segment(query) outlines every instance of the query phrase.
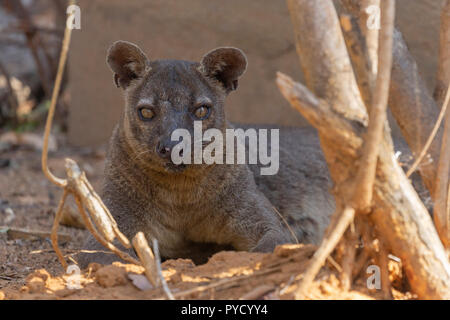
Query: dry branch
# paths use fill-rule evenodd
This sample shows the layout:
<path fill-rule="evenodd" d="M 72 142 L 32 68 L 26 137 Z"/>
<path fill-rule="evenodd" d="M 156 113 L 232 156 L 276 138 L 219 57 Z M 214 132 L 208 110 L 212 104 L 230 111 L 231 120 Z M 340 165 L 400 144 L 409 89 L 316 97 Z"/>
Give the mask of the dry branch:
<path fill-rule="evenodd" d="M 346 14 L 342 14 L 340 17 L 340 21 L 342 29 L 348 52 L 350 56 L 358 86 L 362 97 L 366 106 L 370 106 L 372 102 L 372 93 L 376 79 L 375 78 L 376 73 L 371 72 L 372 68 L 372 62 L 367 45 L 356 19 L 350 15 Z"/>
<path fill-rule="evenodd" d="M 306 1 L 288 0 L 287 2 L 290 13 L 297 45 L 296 46 L 298 55 L 301 59 L 302 70 L 309 88 L 318 96 L 330 101 L 330 105 L 338 112 L 344 114 L 350 119 L 367 121 L 367 112 L 359 107 L 363 103 L 358 90 L 349 58 L 345 46 L 344 41 L 334 7 L 331 1 Z M 322 46 L 320 52 L 298 44 L 316 40 L 311 39 L 319 33 Z M 305 60 L 313 63 L 317 61 L 317 68 L 321 68 L 319 72 L 315 72 L 309 68 L 309 63 L 305 64 Z M 301 8 L 305 14 L 296 14 Z"/>
<path fill-rule="evenodd" d="M 341 279 L 343 289 L 347 291 L 351 289 L 353 277 L 353 269 L 355 262 L 356 253 L 357 237 L 353 223 L 347 231 L 344 236 L 345 237 L 344 246 L 344 252 L 342 260 L 342 264 Z"/>
<path fill-rule="evenodd" d="M 419 74 L 417 64 L 409 51 L 400 31 L 394 28 L 393 59 L 388 105 L 406 141 L 414 155 L 418 156 L 423 149 L 429 137 L 438 118 L 439 110 L 432 96 L 428 91 L 424 82 Z M 419 168 L 419 172 L 428 190 L 433 194 L 433 188 L 436 176 L 437 164 L 439 157 L 443 130 L 440 127 L 429 149 L 429 157 L 426 162 L 420 164 Z M 367 17 L 361 13 L 365 11 L 364 1 L 354 0 L 340 0 L 340 2 L 347 11 L 356 17 L 360 17 L 360 26 L 365 25 Z M 354 70 L 358 74 L 358 68 Z M 366 37 L 366 44 L 369 40 Z"/>
<path fill-rule="evenodd" d="M 155 258 L 156 270 L 159 277 L 159 280 L 162 286 L 164 292 L 169 300 L 175 300 L 175 298 L 171 292 L 164 277 L 162 273 L 161 260 L 159 252 L 158 241 L 155 239 L 152 240 L 154 255 L 155 253 Z"/>
<path fill-rule="evenodd" d="M 377 173 L 377 177 L 374 187 L 374 210 L 370 217 L 383 237 L 386 244 L 396 256 L 401 258 L 413 291 L 421 298 L 427 299 L 450 299 L 450 266 L 446 254 L 427 211 L 397 162 L 388 143 L 382 140 Z M 357 158 L 352 159 L 351 154 L 357 154 L 358 150 L 349 153 L 348 146 L 353 145 L 362 145 L 363 125 L 355 126 L 354 122 L 343 117 L 339 117 L 325 101 L 317 99 L 309 90 L 300 84 L 294 82 L 287 76 L 279 75 L 277 81 L 281 91 L 287 100 L 312 124 L 317 128 L 332 177 L 338 177 L 340 181 L 350 178 L 352 173 L 341 169 L 346 166 L 354 169 Z M 327 137 L 339 135 L 343 139 L 341 144 L 335 143 Z M 339 189 L 343 185 L 336 184 Z M 342 178 L 343 173 L 348 176 Z"/>
<path fill-rule="evenodd" d="M 51 239 L 52 245 L 59 261 L 65 270 L 67 269 L 67 264 L 64 258 L 62 253 L 59 248 L 58 243 L 58 235 L 57 233 L 61 218 L 64 205 L 65 202 L 67 198 L 68 192 L 65 188 L 63 194 L 58 205 L 58 207 L 56 211 L 52 229 L 51 234 Z"/>
<path fill-rule="evenodd" d="M 296 299 L 300 299 L 304 298 L 304 294 L 309 287 L 312 282 L 328 256 L 329 256 L 334 249 L 337 243 L 343 235 L 349 225 L 353 220 L 355 211 L 352 207 L 346 207 L 339 216 L 337 224 L 329 227 L 328 229 L 333 231 L 330 235 L 325 235 L 319 248 L 314 254 L 308 268 L 303 277 L 296 294 Z"/>
<path fill-rule="evenodd" d="M 441 126 L 441 123 L 444 118 L 448 106 L 448 102 L 446 102 L 442 107 L 437 120 L 430 135 L 427 140 L 422 150 L 411 166 L 408 170 L 406 174 L 408 178 L 417 168 L 419 164 L 420 164 L 427 153 L 436 135 L 436 134 Z M 444 152 L 443 154 L 441 150 L 440 157 L 440 158 L 444 156 Z M 439 179 L 439 173 L 436 178 Z M 445 135 L 444 138 L 442 139 L 445 139 Z M 444 140 L 443 143 L 444 145 Z"/>
<path fill-rule="evenodd" d="M 383 239 L 379 239 L 379 253 L 377 258 L 377 263 L 380 268 L 381 272 L 381 288 L 383 292 L 385 300 L 386 299 L 392 299 L 392 293 L 390 287 L 389 271 L 388 260 L 389 262 L 388 256 L 388 252 L 382 240 Z"/>
<path fill-rule="evenodd" d="M 379 28 L 369 28 L 368 23 L 370 18 L 369 13 L 372 13 L 367 10 L 371 7 L 380 7 L 380 0 L 365 0 L 357 1 L 361 4 L 359 18 L 359 22 L 360 28 L 365 39 L 365 41 L 371 66 L 371 68 L 369 71 L 374 79 L 377 73 L 378 67 L 378 50 Z"/>
<path fill-rule="evenodd" d="M 74 161 L 70 159 L 66 159 L 66 169 L 67 179 L 58 178 L 52 174 L 48 167 L 48 155 L 49 137 L 64 70 L 71 37 L 71 29 L 66 26 L 62 46 L 54 88 L 53 89 L 51 102 L 45 126 L 44 138 L 42 154 L 42 169 L 47 178 L 53 183 L 64 189 L 63 196 L 59 204 L 55 218 L 51 236 L 54 249 L 63 267 L 66 268 L 67 264 L 62 255 L 59 249 L 57 241 L 57 229 L 60 221 L 62 209 L 69 192 L 73 195 L 79 211 L 86 227 L 91 233 L 97 241 L 124 260 L 133 264 L 140 265 L 141 263 L 116 247 L 112 242 L 117 238 L 126 249 L 131 247 L 130 241 L 119 231 L 117 224 L 107 208 L 91 186 L 85 175 Z M 73 0 L 69 3 L 74 4 Z"/>
<path fill-rule="evenodd" d="M 263 296 L 267 294 L 275 289 L 275 287 L 270 285 L 262 285 L 255 288 L 249 292 L 240 297 L 239 300 L 255 300 L 259 299 Z"/>
<path fill-rule="evenodd" d="M 157 286 L 158 282 L 156 266 L 156 261 L 154 256 L 143 233 L 139 231 L 135 236 L 132 241 L 134 247 L 140 260 L 141 260 L 144 267 L 146 276 L 150 283 L 155 287 Z"/>
<path fill-rule="evenodd" d="M 369 109 L 369 124 L 365 141 L 355 181 L 355 193 L 353 197 L 353 206 L 360 212 L 369 212 L 372 201 L 373 187 L 380 145 L 383 138 L 383 127 L 386 123 L 387 116 L 386 113 L 392 63 L 392 47 L 393 41 L 392 36 L 394 27 L 395 11 L 395 0 L 387 0 L 382 2 L 382 10 L 381 23 L 382 27 L 380 33 L 378 61 L 379 71 L 378 69 L 375 90 L 373 97 L 373 103 Z"/>
<path fill-rule="evenodd" d="M 441 106 L 444 101 L 446 88 L 447 88 L 450 82 L 450 0 L 446 0 L 444 3 L 441 14 L 440 41 L 439 60 L 436 89 L 435 87 L 434 96 L 438 105 Z"/>
<path fill-rule="evenodd" d="M 44 231 L 31 229 L 12 227 L 7 226 L 5 227 L 2 226 L 1 228 L 3 232 L 6 231 L 7 236 L 8 240 L 25 239 L 30 240 L 43 239 L 51 237 L 51 235 L 48 231 Z M 68 234 L 59 234 L 59 237 L 64 241 L 71 241 L 72 237 Z"/>
<path fill-rule="evenodd" d="M 122 259 L 132 264 L 141 265 L 141 263 L 113 245 L 112 241 L 117 237 L 125 248 L 130 248 L 131 246 L 128 240 L 119 230 L 115 222 L 112 218 L 108 210 L 101 201 L 97 194 L 93 190 L 86 178 L 84 172 L 81 171 L 75 161 L 66 158 L 66 171 L 68 178 L 68 184 L 66 188 L 73 194 L 80 213 L 86 227 L 91 233 L 97 241 L 117 255 Z M 95 224 L 90 220 L 93 216 Z M 88 209 L 89 215 L 87 213 L 84 206 Z"/>
<path fill-rule="evenodd" d="M 434 201 L 434 221 L 438 232 L 442 241 L 447 249 L 450 249 L 450 109 L 449 105 L 450 103 L 450 83 L 449 85 L 442 111 L 446 109 L 446 113 L 443 138 L 442 140 L 441 155 L 438 166 L 435 188 Z"/>
<path fill-rule="evenodd" d="M 391 85 L 389 95 L 389 105 L 393 115 L 397 122 L 405 139 L 412 151 L 414 155 L 418 156 L 426 144 L 426 142 L 431 133 L 439 115 L 439 109 L 426 87 L 419 74 L 417 66 L 406 45 L 400 32 L 396 30 L 394 33 L 394 55 Z M 431 144 L 429 150 L 431 160 L 426 163 L 422 163 L 419 167 L 419 171 L 428 190 L 433 195 L 434 184 L 439 156 L 443 130 L 442 128 L 437 131 L 435 138 Z"/>

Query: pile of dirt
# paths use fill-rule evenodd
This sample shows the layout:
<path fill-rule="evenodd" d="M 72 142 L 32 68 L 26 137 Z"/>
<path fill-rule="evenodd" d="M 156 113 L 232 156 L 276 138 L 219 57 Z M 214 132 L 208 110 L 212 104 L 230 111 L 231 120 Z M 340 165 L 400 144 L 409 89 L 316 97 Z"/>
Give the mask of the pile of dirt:
<path fill-rule="evenodd" d="M 313 245 L 279 245 L 274 252 L 266 254 L 258 253 L 223 251 L 212 256 L 206 264 L 197 266 L 187 259 L 167 260 L 162 264 L 164 276 L 172 293 L 176 299 L 293 299 L 297 284 L 315 250 Z M 18 289 L 0 289 L 0 298 L 7 299 L 166 299 L 164 291 L 159 287 L 155 288 L 145 279 L 143 267 L 115 262 L 111 265 L 103 266 L 93 263 L 78 275 L 73 273 L 54 276 L 44 269 L 37 270 L 27 275 L 25 285 Z M 381 291 L 369 291 L 362 282 L 355 284 L 354 289 L 350 291 L 341 290 L 337 272 L 329 267 L 323 269 L 306 297 L 312 299 L 382 299 Z M 393 291 L 396 299 L 410 299 L 411 295 Z"/>
<path fill-rule="evenodd" d="M 212 256 L 206 264 L 197 266 L 187 259 L 167 260 L 162 265 L 164 277 L 173 295 L 177 299 L 293 299 L 298 282 L 316 248 L 311 245 L 279 245 L 273 253 L 258 253 L 223 251 Z M 144 276 L 144 267 L 115 262 L 111 265 L 103 266 L 94 262 L 78 275 L 75 273 L 53 276 L 45 269 L 36 270 L 28 275 L 24 286 L 19 289 L 3 288 L 0 292 L 0 299 L 167 299 L 161 287 L 153 288 Z M 311 299 L 382 299 L 382 292 L 375 290 L 368 290 L 362 281 L 355 284 L 353 290 L 347 292 L 341 288 L 337 272 L 327 266 L 322 270 L 307 297 Z M 412 296 L 394 290 L 394 298 L 399 299 L 410 299 Z"/>

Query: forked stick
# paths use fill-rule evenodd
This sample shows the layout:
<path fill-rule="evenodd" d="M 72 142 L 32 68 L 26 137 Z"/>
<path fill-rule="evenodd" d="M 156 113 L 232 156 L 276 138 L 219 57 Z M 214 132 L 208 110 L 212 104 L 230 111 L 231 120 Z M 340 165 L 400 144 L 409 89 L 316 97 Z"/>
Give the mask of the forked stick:
<path fill-rule="evenodd" d="M 56 105 L 60 89 L 65 65 L 70 42 L 72 29 L 66 25 L 55 84 L 53 90 L 51 102 L 46 122 L 43 144 L 42 157 L 42 169 L 46 177 L 54 184 L 64 189 L 62 197 L 60 201 L 56 212 L 51 235 L 52 245 L 60 263 L 66 270 L 67 264 L 58 246 L 57 239 L 57 232 L 64 204 L 68 194 L 73 194 L 81 216 L 85 223 L 87 228 L 100 243 L 124 260 L 134 264 L 140 265 L 140 262 L 120 250 L 111 243 L 117 238 L 126 249 L 131 247 L 130 242 L 119 230 L 116 222 L 100 198 L 95 192 L 85 176 L 81 171 L 75 161 L 66 158 L 66 167 L 67 179 L 61 179 L 52 174 L 48 167 L 48 142 L 54 115 Z M 76 4 L 73 0 L 69 4 Z M 84 206 L 89 210 L 85 211 Z"/>

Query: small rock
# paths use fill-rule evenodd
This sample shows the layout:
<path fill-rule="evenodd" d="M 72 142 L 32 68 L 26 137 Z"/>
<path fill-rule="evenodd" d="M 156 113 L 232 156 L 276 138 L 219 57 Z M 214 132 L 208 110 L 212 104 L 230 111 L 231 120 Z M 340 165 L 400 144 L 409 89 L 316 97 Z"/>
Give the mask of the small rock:
<path fill-rule="evenodd" d="M 60 223 L 63 225 L 80 229 L 85 229 L 85 225 L 83 220 L 74 201 L 75 200 L 67 200 L 62 210 L 62 213 Z"/>
<path fill-rule="evenodd" d="M 6 168 L 10 166 L 11 162 L 11 160 L 6 158 L 0 158 L 0 168 Z"/>
<path fill-rule="evenodd" d="M 131 280 L 134 286 L 143 291 L 153 289 L 153 287 L 145 276 L 141 274 L 136 274 L 130 273 L 129 275 L 128 273 L 128 278 Z"/>
<path fill-rule="evenodd" d="M 50 278 L 50 274 L 44 269 L 40 269 L 28 275 L 26 279 L 26 290 L 24 287 L 24 291 L 26 291 L 30 293 L 41 293 L 45 292 L 47 283 Z"/>
<path fill-rule="evenodd" d="M 101 264 L 94 262 L 93 262 L 89 264 L 87 269 L 92 273 L 90 274 L 95 274 L 99 269 L 103 267 Z"/>
<path fill-rule="evenodd" d="M 16 217 L 13 210 L 9 207 L 4 210 L 6 216 L 4 220 L 4 224 L 10 224 Z"/>
<path fill-rule="evenodd" d="M 101 286 L 105 288 L 113 287 L 117 286 L 124 285 L 128 282 L 126 271 L 122 268 L 113 265 L 109 265 L 99 269 L 96 273 L 96 282 Z"/>
<path fill-rule="evenodd" d="M 59 290 L 55 292 L 55 295 L 61 298 L 67 297 L 77 292 L 76 290 L 68 289 L 69 288 L 66 288 Z"/>

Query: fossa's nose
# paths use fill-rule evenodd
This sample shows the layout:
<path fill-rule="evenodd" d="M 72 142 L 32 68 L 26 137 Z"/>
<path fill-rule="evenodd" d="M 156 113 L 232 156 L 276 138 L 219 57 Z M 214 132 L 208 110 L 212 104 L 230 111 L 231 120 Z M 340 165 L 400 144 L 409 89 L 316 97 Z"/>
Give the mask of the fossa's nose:
<path fill-rule="evenodd" d="M 177 142 L 172 142 L 172 141 L 168 143 L 160 142 L 159 142 L 156 147 L 156 151 L 159 156 L 164 159 L 170 159 L 171 157 L 171 153 L 173 148 Z M 184 156 L 183 155 L 183 149 L 181 149 L 180 152 L 180 157 Z"/>
<path fill-rule="evenodd" d="M 159 142 L 156 147 L 157 154 L 162 158 L 165 159 L 169 159 L 171 154 L 171 150 L 170 146 L 168 146 L 163 143 Z"/>

